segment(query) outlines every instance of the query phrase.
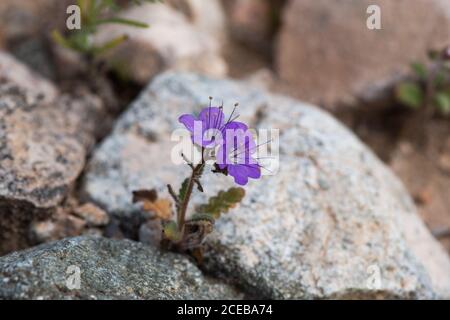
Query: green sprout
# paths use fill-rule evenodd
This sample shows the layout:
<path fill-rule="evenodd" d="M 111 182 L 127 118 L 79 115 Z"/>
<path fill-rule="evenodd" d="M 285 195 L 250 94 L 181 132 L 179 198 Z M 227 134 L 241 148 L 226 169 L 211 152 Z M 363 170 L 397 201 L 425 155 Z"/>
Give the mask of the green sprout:
<path fill-rule="evenodd" d="M 81 29 L 72 31 L 65 36 L 57 30 L 52 31 L 52 37 L 54 41 L 63 47 L 73 50 L 83 55 L 88 61 L 92 61 L 96 57 L 114 48 L 125 41 L 127 38 L 126 34 L 108 40 L 101 44 L 94 44 L 93 37 L 99 26 L 106 24 L 121 24 L 141 28 L 146 28 L 150 27 L 146 23 L 114 16 L 110 17 L 107 13 L 116 13 L 120 8 L 115 0 L 76 0 L 81 12 Z M 131 2 L 138 5 L 145 1 L 150 2 L 154 2 L 154 0 L 132 0 Z"/>
<path fill-rule="evenodd" d="M 428 114 L 432 114 L 436 111 L 444 115 L 450 115 L 450 45 L 441 52 L 437 51 L 433 51 L 429 53 L 430 64 L 426 65 L 421 63 L 413 63 L 411 66 L 415 76 L 415 80 L 410 80 L 399 83 L 395 89 L 395 96 L 398 102 L 413 109 L 420 109 Z"/>

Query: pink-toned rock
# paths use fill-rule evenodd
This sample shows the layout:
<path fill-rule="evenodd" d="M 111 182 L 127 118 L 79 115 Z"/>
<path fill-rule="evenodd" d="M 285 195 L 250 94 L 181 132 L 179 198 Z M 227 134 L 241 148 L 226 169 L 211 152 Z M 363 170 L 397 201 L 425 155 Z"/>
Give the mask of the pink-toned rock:
<path fill-rule="evenodd" d="M 220 44 L 214 37 L 191 24 L 183 14 L 166 5 L 160 4 L 146 4 L 127 9 L 120 15 L 124 18 L 135 20 L 149 24 L 151 28 L 138 28 L 127 26 L 110 24 L 100 28 L 95 40 L 98 43 L 103 43 L 115 37 L 126 34 L 129 38 L 126 42 L 108 53 L 108 60 L 113 67 L 117 68 L 124 74 L 134 81 L 144 84 L 157 73 L 165 69 L 189 70 L 211 75 L 222 76 L 226 74 L 228 68 L 220 54 Z"/>
<path fill-rule="evenodd" d="M 228 19 L 228 23 L 231 37 L 251 47 L 268 52 L 270 50 L 272 43 L 272 37 L 275 27 L 275 21 L 274 17 L 276 17 L 283 1 L 238 0 L 222 1 L 226 9 Z"/>
<path fill-rule="evenodd" d="M 64 23 L 67 15 L 66 10 L 67 5 L 76 1 L 70 0 L 0 0 L 0 28 L 6 40 L 13 41 L 16 39 L 36 36 L 40 35 L 49 30 Z"/>
<path fill-rule="evenodd" d="M 204 32 L 212 36 L 222 44 L 227 41 L 227 29 L 225 12 L 220 0 L 210 0 L 206 1 L 200 0 L 170 0 L 165 2 L 184 14 L 194 26 L 198 28 L 202 32 Z"/>
<path fill-rule="evenodd" d="M 67 196 L 84 167 L 85 158 L 95 141 L 105 117 L 105 110 L 101 100 L 87 92 L 76 92 L 74 96 L 58 95 L 57 89 L 49 82 L 34 74 L 23 65 L 3 52 L 0 56 L 0 204 L 0 253 L 25 247 L 31 243 L 28 232 L 30 223 L 50 218 L 54 214 L 55 210 Z"/>
<path fill-rule="evenodd" d="M 51 219 L 40 221 L 36 221 L 32 222 L 30 226 L 29 233 L 30 240 L 36 243 L 40 243 L 52 241 L 67 237 L 80 235 L 84 232 L 86 225 L 86 221 L 80 218 L 68 214 L 61 209 L 57 209 L 53 216 Z"/>
<path fill-rule="evenodd" d="M 78 207 L 74 210 L 74 214 L 82 219 L 86 222 L 88 226 L 95 227 L 103 226 L 107 225 L 109 221 L 109 217 L 107 213 L 102 209 L 95 205 L 91 203 L 87 203 Z"/>
<path fill-rule="evenodd" d="M 58 96 L 58 90 L 54 84 L 31 71 L 26 66 L 19 62 L 12 56 L 4 51 L 0 51 L 0 78 L 6 80 L 12 84 L 18 85 L 27 90 L 28 94 L 35 96 L 41 96 L 45 102 L 51 102 Z"/>
<path fill-rule="evenodd" d="M 428 49 L 441 48 L 450 41 L 450 5 L 449 1 L 423 0 L 380 0 L 342 1 L 314 0 L 294 1 L 290 0 L 284 9 L 283 22 L 276 51 L 276 60 L 277 70 L 281 79 L 289 85 L 293 94 L 305 100 L 323 105 L 329 108 L 342 104 L 353 104 L 358 98 L 387 87 L 397 78 L 409 70 L 409 64 L 414 61 L 424 59 Z M 369 30 L 366 25 L 366 21 L 369 16 L 366 12 L 369 5 L 378 5 L 381 10 L 381 30 Z"/>

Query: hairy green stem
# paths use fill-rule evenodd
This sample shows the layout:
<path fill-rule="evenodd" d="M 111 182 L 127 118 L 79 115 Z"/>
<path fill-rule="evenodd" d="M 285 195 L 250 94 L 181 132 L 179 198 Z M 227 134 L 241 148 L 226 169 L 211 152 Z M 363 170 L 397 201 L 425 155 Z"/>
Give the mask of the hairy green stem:
<path fill-rule="evenodd" d="M 189 179 L 186 194 L 181 204 L 180 209 L 178 213 L 178 228 L 181 233 L 184 231 L 185 218 L 187 209 L 196 179 L 199 179 L 204 166 L 204 162 L 202 160 L 202 162 L 193 168 L 192 171 L 191 177 Z"/>

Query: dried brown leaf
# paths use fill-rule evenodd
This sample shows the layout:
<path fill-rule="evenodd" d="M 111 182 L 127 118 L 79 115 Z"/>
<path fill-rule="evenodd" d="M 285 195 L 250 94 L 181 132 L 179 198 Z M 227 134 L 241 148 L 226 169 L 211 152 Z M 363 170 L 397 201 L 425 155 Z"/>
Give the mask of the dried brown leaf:
<path fill-rule="evenodd" d="M 158 199 L 158 195 L 155 189 L 149 190 L 141 190 L 133 191 L 133 203 L 140 202 L 143 204 L 143 209 L 146 211 L 153 212 L 155 215 L 155 217 L 164 220 L 168 220 L 172 218 L 172 204 L 170 200 L 164 198 Z"/>

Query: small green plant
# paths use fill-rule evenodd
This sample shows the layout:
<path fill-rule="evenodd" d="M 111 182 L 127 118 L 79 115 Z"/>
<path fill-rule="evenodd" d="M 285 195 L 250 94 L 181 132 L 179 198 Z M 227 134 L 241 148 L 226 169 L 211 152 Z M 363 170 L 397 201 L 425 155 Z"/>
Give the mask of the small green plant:
<path fill-rule="evenodd" d="M 415 109 L 419 109 L 429 115 L 433 114 L 437 111 L 444 115 L 450 115 L 450 46 L 439 52 L 433 51 L 429 53 L 430 62 L 428 64 L 414 63 L 411 66 L 415 76 L 415 80 L 411 80 L 399 83 L 395 89 L 395 94 L 397 101 L 406 106 Z"/>
<path fill-rule="evenodd" d="M 52 33 L 52 37 L 58 44 L 81 54 L 90 62 L 96 57 L 117 46 L 127 39 L 127 35 L 121 35 L 111 39 L 101 44 L 94 44 L 93 37 L 97 31 L 98 27 L 104 24 L 122 24 L 141 28 L 145 28 L 149 27 L 146 23 L 122 18 L 113 15 L 120 9 L 115 0 L 77 0 L 77 4 L 81 12 L 81 28 L 77 30 L 72 30 L 65 36 L 55 29 Z M 154 2 L 155 0 L 135 0 L 130 2 L 136 4 L 140 4 L 145 1 Z"/>

